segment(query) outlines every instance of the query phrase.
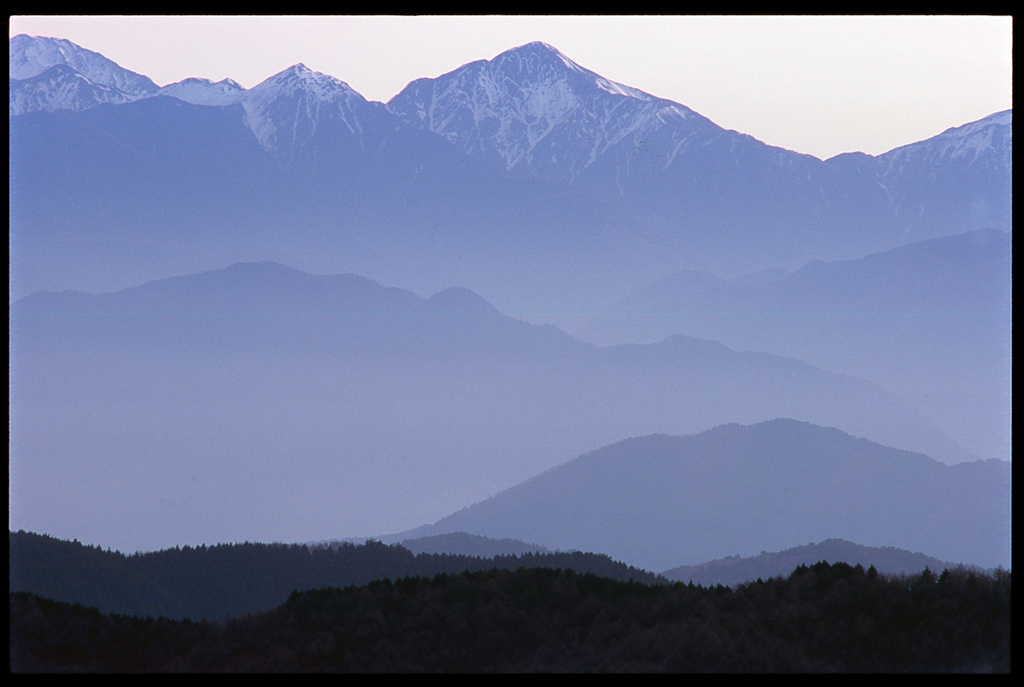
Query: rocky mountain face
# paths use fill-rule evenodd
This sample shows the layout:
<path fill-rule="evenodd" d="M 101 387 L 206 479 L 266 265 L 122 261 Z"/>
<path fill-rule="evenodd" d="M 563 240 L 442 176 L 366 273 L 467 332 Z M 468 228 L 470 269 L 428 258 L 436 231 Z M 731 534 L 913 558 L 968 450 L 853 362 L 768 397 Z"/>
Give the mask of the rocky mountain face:
<path fill-rule="evenodd" d="M 514 172 L 616 196 L 656 228 L 684 235 L 711 258 L 718 271 L 734 270 L 730 276 L 770 266 L 794 268 L 811 259 L 854 257 L 913 241 L 990 226 L 1009 229 L 1009 180 L 1012 176 L 1011 113 L 1001 113 L 874 158 L 860 153 L 823 160 L 766 145 L 750 137 L 720 127 L 686 107 L 607 80 L 574 63 L 550 45 L 533 43 L 508 51 L 489 61 L 477 61 L 437 78 L 415 80 L 387 104 L 408 123 L 437 133 L 467 153 L 493 160 Z M 751 228 L 769 229 L 774 266 L 757 262 L 754 255 L 768 248 Z M 953 179 L 972 180 L 952 194 L 947 184 Z M 950 198 L 959 206 L 950 214 Z"/>
<path fill-rule="evenodd" d="M 131 101 L 133 97 L 113 87 L 96 84 L 65 64 L 56 64 L 33 76 L 19 80 L 11 79 L 9 112 L 11 116 L 35 111 L 50 112 L 61 110 L 77 111 L 91 108 L 104 103 L 118 104 Z"/>
<path fill-rule="evenodd" d="M 159 89 L 149 78 L 126 69 L 96 52 L 85 49 L 67 40 L 51 38 L 31 37 L 22 34 L 9 40 L 9 75 L 12 80 L 23 80 L 35 77 L 53 66 L 65 65 L 92 83 L 119 91 L 130 98 L 139 98 L 155 94 Z"/>
<path fill-rule="evenodd" d="M 673 124 L 684 123 L 689 130 L 718 129 L 708 120 L 682 106 L 607 80 L 575 63 L 548 44 L 535 42 L 510 50 L 489 61 L 476 61 L 438 78 L 414 80 L 387 105 L 409 124 L 437 133 L 466 152 L 494 160 L 508 170 L 570 184 L 601 157 L 627 139 L 631 142 L 672 120 Z"/>
<path fill-rule="evenodd" d="M 319 129 L 333 128 L 335 136 L 319 142 L 322 149 L 329 150 L 342 157 L 350 152 L 337 146 L 345 138 L 354 136 L 362 150 L 366 150 L 367 142 L 362 138 L 373 125 L 374 118 L 388 118 L 385 108 L 378 103 L 370 103 L 342 81 L 297 64 L 259 84 L 239 97 L 246 112 L 245 122 L 264 149 L 269 153 L 289 158 L 314 141 Z M 345 137 L 336 136 L 339 130 Z"/>

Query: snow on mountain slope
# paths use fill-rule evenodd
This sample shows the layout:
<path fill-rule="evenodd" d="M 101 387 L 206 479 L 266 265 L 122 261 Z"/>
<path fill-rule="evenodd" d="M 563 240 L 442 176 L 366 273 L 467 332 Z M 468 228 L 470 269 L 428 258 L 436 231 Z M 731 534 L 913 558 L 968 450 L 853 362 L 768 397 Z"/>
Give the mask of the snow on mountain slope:
<path fill-rule="evenodd" d="M 994 149 L 993 136 L 999 127 L 1005 127 L 1004 139 L 1005 143 L 1001 157 L 1008 168 L 1012 169 L 1012 110 L 1007 110 L 989 116 L 981 120 L 950 129 L 941 134 L 939 138 L 955 137 L 956 141 L 951 152 L 951 158 L 966 156 L 973 160 L 983 154 L 989 149 Z"/>
<path fill-rule="evenodd" d="M 1002 164 L 1012 171 L 1012 109 L 990 115 L 980 120 L 949 129 L 934 137 L 899 147 L 878 157 L 884 164 L 883 178 L 897 175 L 908 161 L 925 157 L 938 161 L 959 161 L 968 165 L 991 163 Z M 996 156 L 992 160 L 985 156 Z"/>
<path fill-rule="evenodd" d="M 135 99 L 117 89 L 93 83 L 66 64 L 57 64 L 34 76 L 21 80 L 11 79 L 9 83 L 9 116 L 39 111 L 52 112 L 60 110 L 80 111 L 104 103 L 124 103 Z"/>
<path fill-rule="evenodd" d="M 501 162 L 508 170 L 521 169 L 563 181 L 571 181 L 607 150 L 642 128 L 692 120 L 711 123 L 687 108 L 606 79 L 578 65 L 548 44 L 535 42 L 505 52 L 489 61 L 476 61 L 435 79 L 416 79 L 388 103 L 388 107 L 408 123 L 438 133 L 462 149 Z"/>
<path fill-rule="evenodd" d="M 9 39 L 9 78 L 21 80 L 37 76 L 51 67 L 62 64 L 70 67 L 94 84 L 116 89 L 129 96 L 140 97 L 154 94 L 159 88 L 147 77 L 127 70 L 100 54 L 83 48 L 68 40 L 44 37 L 32 37 L 22 34 Z"/>
<path fill-rule="evenodd" d="M 906 226 L 903 243 L 935 237 L 934 228 L 952 220 L 961 231 L 992 227 L 1007 231 L 1012 231 L 1012 110 L 1007 110 L 961 126 L 951 128 L 932 138 L 897 148 L 877 157 L 877 179 L 886 191 L 896 215 Z"/>
<path fill-rule="evenodd" d="M 343 82 L 333 77 L 314 71 L 299 63 L 267 79 L 245 93 L 241 100 L 246 113 L 246 123 L 266 151 L 284 153 L 286 149 L 305 144 L 314 134 L 319 124 L 328 116 L 338 119 L 350 133 L 359 136 L 364 130 L 357 111 L 370 105 L 366 99 Z"/>
<path fill-rule="evenodd" d="M 248 91 L 229 78 L 215 83 L 208 79 L 191 78 L 159 88 L 150 79 L 125 69 L 99 54 L 85 49 L 68 40 L 20 35 L 9 40 L 10 64 L 10 115 L 16 115 L 34 111 L 83 110 L 105 102 L 122 103 L 153 96 L 170 96 L 192 104 L 211 106 L 226 106 L 242 102 L 247 125 L 265 150 L 284 155 L 307 143 L 325 121 L 341 122 L 341 128 L 358 137 L 363 133 L 363 123 L 357 111 L 370 106 L 366 100 L 342 81 L 298 64 L 271 77 Z M 384 106 L 377 103 L 377 108 L 383 112 Z"/>
<path fill-rule="evenodd" d="M 534 42 L 462 67 L 440 77 L 413 81 L 387 105 L 366 100 L 342 81 L 297 64 L 246 92 L 229 80 L 188 79 L 152 92 L 203 105 L 242 104 L 238 113 L 273 166 L 289 171 L 274 184 L 291 185 L 277 197 L 330 218 L 335 190 L 347 189 L 351 197 L 364 198 L 380 189 L 391 189 L 388 207 L 414 207 L 394 200 L 423 169 L 466 169 L 451 163 L 455 156 L 494 170 L 496 178 L 529 177 L 546 188 L 538 198 L 543 205 L 553 194 L 569 192 L 612 210 L 602 232 L 620 264 L 625 253 L 637 264 L 672 263 L 665 271 L 700 269 L 731 277 L 771 267 L 794 269 L 811 260 L 851 259 L 916 241 L 988 227 L 1011 230 L 1012 118 L 1008 111 L 879 156 L 848 154 L 825 160 L 768 145 L 742 133 L 726 130 L 682 105 L 613 82 L 577 64 L 548 44 Z M 94 64 L 106 59 L 68 42 L 22 36 L 11 40 L 11 111 L 85 109 L 102 102 L 118 102 L 118 91 L 103 92 L 97 82 L 28 84 L 16 78 L 46 62 L 86 56 Z M 429 205 L 438 209 L 454 193 L 475 207 L 495 204 L 468 198 L 479 186 L 461 182 L 433 183 Z M 408 212 L 396 223 L 427 222 L 422 211 Z M 446 224 L 466 225 L 447 208 L 437 212 Z M 623 232 L 622 222 L 642 225 L 645 238 L 638 242 L 635 225 Z M 574 235 L 563 221 L 560 236 Z M 587 235 L 600 224 L 587 220 Z M 410 172 L 399 185 L 392 176 Z"/>
<path fill-rule="evenodd" d="M 230 105 L 239 102 L 245 93 L 245 89 L 236 82 L 228 78 L 215 83 L 208 79 L 200 78 L 189 78 L 182 81 L 167 85 L 160 89 L 157 95 L 174 97 L 186 102 L 199 105 L 216 106 Z"/>

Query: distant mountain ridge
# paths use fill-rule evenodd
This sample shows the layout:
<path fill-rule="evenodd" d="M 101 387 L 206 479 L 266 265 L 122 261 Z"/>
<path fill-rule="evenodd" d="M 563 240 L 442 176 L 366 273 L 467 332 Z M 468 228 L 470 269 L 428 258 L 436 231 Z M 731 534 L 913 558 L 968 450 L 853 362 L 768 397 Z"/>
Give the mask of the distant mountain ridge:
<path fill-rule="evenodd" d="M 976 121 L 953 127 L 932 138 L 902 146 L 875 158 L 880 171 L 878 181 L 885 189 L 897 217 L 909 223 L 901 242 L 908 243 L 943 236 L 934 232 L 936 225 L 961 226 L 962 230 L 995 228 L 1007 232 L 1012 231 L 1012 110 L 1005 110 Z M 912 170 L 931 169 L 927 182 Z M 964 198 L 970 199 L 968 203 L 958 202 Z M 959 231 L 945 231 L 953 235 Z"/>
<path fill-rule="evenodd" d="M 999 230 L 987 229 L 917 242 L 854 260 L 810 263 L 792 273 L 759 283 L 734 283 L 685 272 L 639 289 L 590 323 L 591 327 L 579 337 L 603 345 L 628 341 L 653 342 L 675 333 L 717 340 L 737 350 L 758 350 L 800 359 L 830 370 L 872 380 L 915 406 L 940 426 L 945 427 L 980 456 L 1010 458 L 1010 390 L 1011 370 L 1012 236 Z"/>
<path fill-rule="evenodd" d="M 728 421 L 757 422 L 776 417 L 797 417 L 954 462 L 976 459 L 913 409 L 873 384 L 820 370 L 797 360 L 733 350 L 717 342 L 677 336 L 653 345 L 599 348 L 574 339 L 559 329 L 506 317 L 470 290 L 450 288 L 428 299 L 354 275 L 313 275 L 274 263 L 258 263 L 159 281 L 109 294 L 37 293 L 11 305 L 12 395 L 12 482 L 20 484 L 11 526 L 64 534 L 56 521 L 62 511 L 81 513 L 76 522 L 118 533 L 129 542 L 118 546 L 150 549 L 188 540 L 190 531 L 220 540 L 253 540 L 259 535 L 285 541 L 394 532 L 434 520 L 595 447 L 637 434 L 694 432 Z M 54 470 L 68 489 L 61 512 L 48 507 Z M 119 491 L 128 475 L 146 476 L 136 489 Z M 98 499 L 114 505 L 100 514 L 88 509 Z M 224 493 L 223 485 L 240 482 L 248 487 Z"/>
<path fill-rule="evenodd" d="M 853 245 L 855 225 L 847 216 L 870 221 L 875 232 L 896 230 L 887 214 L 892 210 L 914 228 L 886 239 L 892 245 L 956 231 L 936 227 L 950 226 L 948 184 L 954 179 L 971 179 L 958 193 L 976 198 L 958 219 L 963 229 L 990 226 L 1009 229 L 1008 180 L 1012 178 L 1012 113 L 1008 110 L 878 156 L 838 156 L 826 161 L 771 146 L 720 127 L 686 107 L 607 80 L 573 62 L 549 44 L 534 42 L 507 51 L 488 61 L 476 61 L 435 79 L 417 79 L 387 104 L 407 122 L 439 134 L 468 153 L 497 161 L 508 169 L 605 193 L 614 189 L 618 195 L 655 211 L 660 221 L 723 225 L 723 219 L 771 226 L 796 255 L 810 241 L 821 251 Z M 721 197 L 722 188 L 741 193 L 749 210 L 739 212 L 730 195 Z M 868 252 L 883 249 L 885 242 L 872 243 Z M 850 203 L 849 189 L 857 188 L 856 200 Z M 707 206 L 695 215 L 694 206 Z"/>
<path fill-rule="evenodd" d="M 706 586 L 724 585 L 731 586 L 756 580 L 788 575 L 800 565 L 813 565 L 819 561 L 842 562 L 851 565 L 860 565 L 866 570 L 873 566 L 881 575 L 918 574 L 927 567 L 937 575 L 943 570 L 955 568 L 957 564 L 946 562 L 933 557 L 892 547 L 868 547 L 840 539 L 829 539 L 824 541 L 795 547 L 779 552 L 763 552 L 758 555 L 745 558 L 737 555 L 696 565 L 673 568 L 662 573 L 667 579 Z"/>
<path fill-rule="evenodd" d="M 57 64 L 36 75 L 17 81 L 11 80 L 9 115 L 14 115 L 32 111 L 83 110 L 105 103 L 117 104 L 132 101 L 133 97 L 113 87 L 93 83 L 70 67 L 64 64 Z"/>
<path fill-rule="evenodd" d="M 496 538 L 514 537 L 561 549 L 599 550 L 648 569 L 665 570 L 686 560 L 688 565 L 732 555 L 790 548 L 798 542 L 840 538 L 874 546 L 895 546 L 952 561 L 991 567 L 1010 564 L 1010 462 L 993 460 L 946 466 L 923 455 L 893 449 L 831 429 L 783 418 L 746 426 L 729 424 L 690 436 L 651 436 L 628 439 L 590 452 L 429 525 L 393 537 L 425 536 L 460 531 Z"/>
<path fill-rule="evenodd" d="M 111 272 L 111 264 L 130 265 L 147 279 L 214 267 L 199 256 L 199 245 L 230 260 L 285 259 L 309 271 L 329 271 L 327 259 L 360 261 L 341 270 L 373 275 L 421 291 L 458 283 L 488 295 L 501 294 L 522 312 L 591 308 L 595 302 L 683 268 L 707 270 L 728 278 L 768 268 L 796 269 L 809 261 L 858 257 L 914 241 L 986 227 L 1011 230 L 1012 114 L 1009 110 L 876 157 L 846 154 L 826 161 L 763 144 L 752 137 L 723 129 L 686 107 L 610 81 L 580 66 L 548 44 L 532 42 L 434 79 L 417 79 L 386 104 L 369 102 L 342 81 L 296 64 L 247 91 L 234 84 L 191 79 L 159 89 L 127 90 L 83 75 L 73 55 L 43 61 L 74 68 L 46 87 L 17 80 L 34 51 L 52 50 L 53 38 L 11 38 L 12 152 L 18 162 L 12 180 L 12 218 L 20 243 L 14 267 L 45 281 L 33 288 L 118 288 L 145 280 Z M 255 164 L 225 165 L 225 160 L 242 159 L 235 136 L 211 135 L 198 152 L 179 144 L 172 168 L 154 163 L 153 150 L 171 149 L 163 119 L 139 120 L 150 108 L 133 110 L 146 139 L 131 149 L 151 154 L 98 160 L 94 154 L 122 137 L 114 112 L 94 106 L 102 102 L 128 108 L 154 96 L 175 96 L 225 113 L 261 151 Z M 202 139 L 209 115 L 187 108 L 176 111 L 186 128 Z M 536 265 L 529 290 L 509 290 L 519 264 Z M 411 265 L 427 265 L 440 279 L 427 286 L 411 283 Z M 71 125 L 77 145 L 54 150 L 49 143 Z M 81 245 L 83 236 L 109 235 L 112 242 Z M 60 258 L 56 244 L 80 257 L 73 265 Z M 73 178 L 79 168 L 93 171 L 87 186 Z M 130 71 L 106 67 L 124 85 Z M 46 172 L 40 177 L 20 172 L 37 164 Z M 90 125 L 79 128 L 73 121 L 87 114 Z M 189 212 L 199 198 L 203 213 Z M 494 259 L 508 253 L 510 265 Z"/>
<path fill-rule="evenodd" d="M 227 78 L 215 83 L 208 79 L 198 78 L 189 78 L 179 82 L 166 85 L 160 89 L 159 94 L 176 98 L 193 104 L 217 106 L 229 105 L 239 102 L 246 90 L 232 79 Z"/>
<path fill-rule="evenodd" d="M 401 545 L 416 554 L 423 553 L 437 553 L 487 557 L 503 555 L 519 555 L 527 553 L 550 553 L 548 548 L 512 539 L 496 540 L 486 537 L 464 533 L 452 533 L 401 541 Z"/>

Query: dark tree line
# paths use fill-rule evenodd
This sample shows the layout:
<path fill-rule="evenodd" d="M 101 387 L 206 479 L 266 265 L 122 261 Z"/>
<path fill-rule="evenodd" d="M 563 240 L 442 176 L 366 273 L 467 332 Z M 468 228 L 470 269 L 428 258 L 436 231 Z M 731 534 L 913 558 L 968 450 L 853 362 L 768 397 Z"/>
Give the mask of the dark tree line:
<path fill-rule="evenodd" d="M 988 574 L 962 568 L 914 575 L 886 576 L 842 563 L 799 566 L 790 575 L 736 586 L 652 585 L 551 568 L 500 569 L 378 580 L 368 584 L 295 592 L 273 610 L 221 622 L 171 620 L 109 614 L 24 593 L 11 593 L 11 668 L 15 671 L 175 671 L 548 672 L 552 671 L 817 672 L 1009 672 L 1011 573 L 1001 570 Z"/>
<path fill-rule="evenodd" d="M 250 543 L 174 548 L 146 554 L 127 555 L 33 533 L 10 532 L 10 592 L 25 591 L 44 597 L 126 615 L 219 620 L 273 608 L 283 603 L 292 591 L 365 584 L 374 580 L 461 572 L 465 570 L 516 569 L 523 566 L 571 569 L 621 580 L 635 580 L 649 583 L 668 582 L 652 573 L 617 562 L 605 555 L 579 552 L 512 555 L 484 558 L 472 556 L 422 553 L 416 556 L 402 546 L 370 541 L 360 545 L 345 543 L 326 547 Z"/>

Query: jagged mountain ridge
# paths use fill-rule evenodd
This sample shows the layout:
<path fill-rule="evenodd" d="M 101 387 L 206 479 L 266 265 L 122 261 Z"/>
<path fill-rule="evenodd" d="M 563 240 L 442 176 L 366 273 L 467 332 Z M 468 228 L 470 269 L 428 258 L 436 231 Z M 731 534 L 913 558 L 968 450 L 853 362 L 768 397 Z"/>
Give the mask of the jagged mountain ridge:
<path fill-rule="evenodd" d="M 130 97 L 144 97 L 158 92 L 158 87 L 147 77 L 124 68 L 100 54 L 81 47 L 68 40 L 42 37 L 32 37 L 22 34 L 9 39 L 9 74 L 11 79 L 23 80 L 37 76 L 55 65 L 66 65 L 94 84 L 116 89 Z"/>
<path fill-rule="evenodd" d="M 312 139 L 318 126 L 327 121 L 339 124 L 347 133 L 360 139 L 360 144 L 365 151 L 365 143 L 361 140 L 367 120 L 386 115 L 383 106 L 372 104 L 342 81 L 312 70 L 300 63 L 271 77 L 244 93 L 240 98 L 246 112 L 246 123 L 264 148 L 272 153 L 285 154 L 301 148 Z"/>
<path fill-rule="evenodd" d="M 83 110 L 105 103 L 117 104 L 132 101 L 133 97 L 115 88 L 94 83 L 66 64 L 56 64 L 36 75 L 20 80 L 11 79 L 9 116 L 36 111 L 51 112 L 59 110 Z"/>
<path fill-rule="evenodd" d="M 351 133 L 359 134 L 363 126 L 356 112 L 367 105 L 367 101 L 342 81 L 309 69 L 300 63 L 270 77 L 252 89 L 246 90 L 230 78 L 214 83 L 207 79 L 194 77 L 159 88 L 147 78 L 125 69 L 96 53 L 84 49 L 67 40 L 20 35 L 10 40 L 11 116 L 36 111 L 83 110 L 105 102 L 122 103 L 155 96 L 174 97 L 193 104 L 212 106 L 224 106 L 242 103 L 246 112 L 245 123 L 265 150 L 275 153 L 305 144 L 321 120 L 338 116 Z M 38 79 L 44 72 L 48 75 L 45 81 Z M 69 97 L 68 92 L 76 93 L 78 97 Z"/>
<path fill-rule="evenodd" d="M 159 94 L 177 98 L 186 102 L 199 105 L 221 106 L 234 104 L 240 100 L 245 92 L 245 89 L 232 79 L 227 78 L 215 83 L 208 79 L 198 78 L 189 78 L 178 82 L 166 85 L 160 89 Z"/>
<path fill-rule="evenodd" d="M 533 42 L 509 50 L 490 60 L 475 61 L 435 79 L 416 79 L 388 102 L 388 108 L 408 123 L 431 130 L 468 151 L 497 155 L 508 170 L 525 163 L 535 174 L 550 162 L 568 165 L 570 178 L 574 178 L 611 146 L 638 129 L 686 120 L 693 132 L 701 130 L 719 134 L 730 133 L 685 106 L 609 80 L 573 62 L 554 47 L 542 42 Z M 177 92 L 194 104 L 231 104 L 247 92 L 230 78 L 217 83 L 195 77 L 159 88 L 152 81 L 67 40 L 21 35 L 10 39 L 10 79 L 29 79 L 56 65 L 66 65 L 93 84 L 119 90 L 130 99 Z M 294 94 L 297 81 L 316 92 L 312 99 L 318 103 L 336 101 L 341 92 L 346 102 L 366 100 L 337 78 L 311 71 L 299 62 L 250 89 L 264 96 L 255 98 L 254 109 L 271 96 Z M 951 157 L 962 157 L 966 148 L 981 152 L 992 145 L 989 124 L 1012 125 L 1011 111 L 1006 111 L 945 131 L 929 140 L 957 146 Z M 535 148 L 556 131 L 567 126 L 577 128 L 578 150 L 588 149 L 590 154 L 574 155 L 563 149 L 543 151 L 556 155 L 549 161 Z M 882 155 L 885 180 L 898 174 L 901 160 L 924 143 L 910 143 Z M 1003 164 L 1012 164 L 1012 145 L 999 153 Z M 682 149 L 679 145 L 661 162 L 667 167 Z M 258 123 L 254 123 L 254 134 L 266 144 Z M 49 102 L 39 109 L 68 109 Z M 830 159 L 835 162 L 851 155 L 845 154 Z M 203 92 L 214 91 L 211 101 Z M 35 110 L 19 108 L 17 114 Z M 973 136 L 967 144 L 957 141 Z"/>
<path fill-rule="evenodd" d="M 786 242 L 791 254 L 811 259 L 804 246 L 813 246 L 819 258 L 842 255 L 861 242 L 860 251 L 874 252 L 900 243 L 987 226 L 1009 229 L 1008 179 L 1012 178 L 1012 115 L 1007 111 L 878 156 L 842 155 L 827 161 L 766 145 L 748 136 L 724 130 L 688 108 L 609 81 L 573 63 L 553 47 L 537 41 L 508 51 L 491 60 L 474 62 L 434 79 L 417 79 L 387 104 L 407 122 L 438 133 L 468 153 L 499 161 L 511 170 L 604 193 L 614 190 L 658 225 L 704 226 L 769 225 Z M 971 196 L 971 204 L 948 215 L 951 178 L 972 180 L 960 188 L 960 197 Z M 875 240 L 864 247 L 864 229 L 870 225 Z M 722 187 L 732 190 L 722 198 Z"/>
<path fill-rule="evenodd" d="M 307 269 L 325 271 L 324 256 L 347 255 L 365 262 L 344 267 L 399 283 L 405 268 L 365 255 L 399 253 L 447 278 L 429 285 L 402 283 L 425 291 L 460 282 L 495 299 L 507 294 L 516 310 L 572 311 L 584 299 L 602 299 L 684 267 L 731 277 L 771 267 L 793 270 L 810 260 L 854 258 L 914 240 L 991 225 L 1008 231 L 1011 129 L 1009 112 L 996 119 L 992 136 L 947 132 L 942 141 L 920 142 L 915 151 L 947 146 L 953 133 L 991 143 L 976 156 L 914 155 L 928 165 L 885 163 L 883 157 L 848 155 L 825 161 L 766 145 L 748 136 L 720 128 L 686 107 L 602 78 L 543 43 L 531 43 L 433 79 L 418 79 L 388 104 L 370 103 L 336 79 L 295 65 L 248 91 L 196 81 L 158 90 L 204 104 L 237 101 L 244 107 L 243 124 L 276 167 L 253 187 L 233 183 L 194 189 L 179 183 L 175 205 L 187 208 L 198 193 L 226 206 L 207 209 L 220 231 L 249 233 L 245 246 L 229 241 L 227 261 L 285 258 Z M 162 182 L 143 158 L 110 170 L 73 150 L 45 165 L 91 168 L 95 183 L 120 173 L 137 180 L 131 195 L 117 188 L 98 190 L 106 198 L 102 213 L 124 231 L 121 207 L 137 203 L 136 195 L 160 195 Z M 153 277 L 215 267 L 186 257 L 180 246 L 164 249 L 169 233 L 142 225 L 139 240 L 103 249 L 135 252 L 130 261 Z M 57 265 L 39 263 L 33 233 L 54 221 L 29 214 L 15 217 L 24 238 L 28 273 L 51 276 L 49 288 L 96 288 L 100 276 L 82 274 L 93 259 Z M 11 203 L 36 207 L 36 192 L 58 208 L 32 211 L 62 214 L 58 226 L 76 228 L 95 221 L 61 198 L 60 189 L 77 188 L 69 179 L 56 180 L 52 188 L 15 174 Z M 481 264 L 498 251 L 513 251 L 512 262 L 540 264 L 545 273 L 569 268 L 584 276 L 568 281 L 552 276 L 529 280 L 537 298 L 507 289 L 512 273 Z M 22 134 L 24 114 L 11 120 L 15 159 L 50 155 Z M 210 158 L 231 158 L 233 151 L 212 149 L 189 162 L 200 175 Z M 153 208 L 152 225 L 173 222 L 174 207 Z M 143 281 L 112 276 L 105 259 L 106 289 Z M 572 252 L 555 254 L 537 241 L 562 247 L 568 237 Z M 451 241 L 476 243 L 469 260 Z M 276 254 L 252 254 L 251 245 L 271 245 Z M 96 138 L 84 150 L 111 142 Z M 951 194 L 959 179 L 966 194 Z M 157 122 L 150 136 L 162 136 Z"/>
<path fill-rule="evenodd" d="M 389 107 L 411 125 L 425 127 L 466 151 L 500 162 L 507 170 L 527 170 L 531 174 L 570 183 L 608 149 L 633 133 L 641 133 L 652 119 L 696 119 L 702 127 L 714 126 L 688 108 L 610 81 L 576 64 L 549 44 L 535 42 L 507 51 L 488 62 L 481 59 L 435 79 L 416 79 L 387 103 Z"/>
<path fill-rule="evenodd" d="M 670 134 L 673 144 L 659 153 L 659 164 L 666 168 L 691 145 L 703 146 L 723 135 L 731 139 L 736 132 L 728 132 L 684 106 L 608 80 L 578 65 L 549 44 L 534 42 L 507 51 L 492 59 L 473 62 L 435 79 L 416 79 L 388 102 L 388 109 L 407 123 L 436 132 L 465 151 L 499 159 L 507 169 L 526 167 L 535 175 L 575 179 L 609 149 L 631 134 L 634 157 L 647 156 L 660 129 L 681 129 Z M 40 74 L 43 67 L 66 63 L 95 84 L 115 87 L 131 98 L 178 92 L 212 90 L 211 95 L 194 95 L 189 102 L 225 104 L 246 99 L 249 125 L 266 149 L 274 149 L 271 130 L 281 128 L 266 120 L 267 101 L 294 94 L 297 82 L 303 83 L 311 106 L 343 100 L 349 111 L 367 101 L 338 79 L 311 71 L 300 63 L 270 77 L 248 93 L 229 80 L 214 84 L 195 78 L 157 89 L 152 82 L 68 41 L 20 36 L 11 39 L 11 79 L 23 79 Z M 875 158 L 880 186 L 890 194 L 910 155 L 964 158 L 969 165 L 979 154 L 995 146 L 999 164 L 1012 176 L 1012 138 L 1003 147 L 993 144 L 991 125 L 1012 126 L 1012 112 L 1005 111 L 975 122 L 952 128 L 925 142 L 912 143 Z M 799 161 L 810 156 L 787 156 L 791 151 L 773 148 L 779 167 L 800 167 Z M 345 118 L 354 133 L 360 126 L 359 117 Z M 827 161 L 837 165 L 856 155 L 841 155 Z M 315 112 L 305 112 L 307 124 L 316 122 Z M 42 109 L 54 110 L 58 106 L 48 102 Z M 755 139 L 741 135 L 738 141 Z M 952 144 L 953 152 L 942 152 Z"/>

